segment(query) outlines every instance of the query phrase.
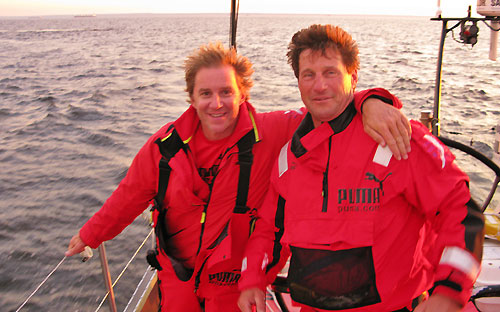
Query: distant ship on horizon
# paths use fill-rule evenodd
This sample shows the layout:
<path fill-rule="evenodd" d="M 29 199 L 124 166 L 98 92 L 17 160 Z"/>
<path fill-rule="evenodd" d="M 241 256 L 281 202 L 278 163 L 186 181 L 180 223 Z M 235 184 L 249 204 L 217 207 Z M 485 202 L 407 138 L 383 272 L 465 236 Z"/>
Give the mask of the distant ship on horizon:
<path fill-rule="evenodd" d="M 77 15 L 74 15 L 75 18 L 92 17 L 96 17 L 96 14 L 81 14 Z"/>

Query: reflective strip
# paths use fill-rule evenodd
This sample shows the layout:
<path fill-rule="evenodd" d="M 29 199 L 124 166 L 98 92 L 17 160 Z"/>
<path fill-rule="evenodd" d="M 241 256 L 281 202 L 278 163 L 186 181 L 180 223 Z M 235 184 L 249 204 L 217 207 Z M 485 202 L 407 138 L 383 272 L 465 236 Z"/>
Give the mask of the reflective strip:
<path fill-rule="evenodd" d="M 384 148 L 380 145 L 378 145 L 376 152 L 374 156 L 373 161 L 374 162 L 385 167 L 387 167 L 393 154 L 392 153 L 387 144 Z"/>
<path fill-rule="evenodd" d="M 438 153 L 441 160 L 442 164 L 441 168 L 444 168 L 446 163 L 444 153 L 444 149 L 443 147 L 436 138 L 430 135 L 426 135 L 425 134 L 424 139 L 426 139 L 432 144 L 436 147 Z"/>
<path fill-rule="evenodd" d="M 261 270 L 264 271 L 264 270 L 268 264 L 269 262 L 268 254 L 266 253 L 264 253 L 264 257 L 261 265 Z"/>
<path fill-rule="evenodd" d="M 285 115 L 291 113 L 291 112 L 295 112 L 299 114 L 299 115 L 303 115 L 303 114 L 302 110 L 298 109 L 294 109 L 296 110 L 289 110 L 284 112 Z"/>
<path fill-rule="evenodd" d="M 287 153 L 289 142 L 283 146 L 280 152 L 278 160 L 279 172 L 279 176 L 280 178 L 282 174 L 288 170 L 288 166 Z"/>
<path fill-rule="evenodd" d="M 170 132 L 165 138 L 161 139 L 161 142 L 163 142 L 169 138 L 172 134 L 174 132 Z M 184 143 L 185 144 L 189 143 L 192 138 L 192 136 L 182 142 Z"/>
<path fill-rule="evenodd" d="M 440 265 L 448 265 L 454 268 L 459 270 L 469 276 L 470 280 L 474 280 L 478 277 L 480 267 L 479 263 L 471 253 L 461 248 L 457 247 L 446 247 L 443 252 L 440 262 Z"/>
<path fill-rule="evenodd" d="M 165 138 L 161 139 L 161 142 L 163 142 L 169 138 L 172 134 L 174 132 L 170 132 Z"/>
<path fill-rule="evenodd" d="M 242 264 L 241 271 L 242 273 L 247 270 L 247 261 L 248 261 L 247 257 L 244 257 L 243 261 L 242 259 Z"/>
<path fill-rule="evenodd" d="M 253 126 L 255 137 L 255 141 L 258 142 L 260 141 L 259 135 L 255 121 L 254 117 L 251 111 L 249 111 L 249 115 Z"/>

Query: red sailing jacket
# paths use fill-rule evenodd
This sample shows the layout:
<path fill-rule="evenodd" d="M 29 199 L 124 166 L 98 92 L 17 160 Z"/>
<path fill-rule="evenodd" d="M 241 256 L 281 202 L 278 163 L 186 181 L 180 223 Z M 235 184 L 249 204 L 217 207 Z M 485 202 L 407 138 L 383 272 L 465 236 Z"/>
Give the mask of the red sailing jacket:
<path fill-rule="evenodd" d="M 238 178 L 237 151 L 236 142 L 249 131 L 253 131 L 254 127 L 250 118 L 251 113 L 255 119 L 255 130 L 259 141 L 253 147 L 254 160 L 247 206 L 252 207 L 259 207 L 267 187 L 267 182 L 262 182 L 269 174 L 271 165 L 269 159 L 275 159 L 279 151 L 279 146 L 285 143 L 303 118 L 303 114 L 294 111 L 257 114 L 248 102 L 241 107 L 237 126 L 228 143 L 232 150 L 226 152 L 211 194 L 210 206 L 207 213 L 203 247 L 209 246 L 220 233 L 229 218 L 234 207 Z M 103 241 L 113 238 L 145 210 L 157 193 L 158 183 L 159 163 L 161 156 L 155 141 L 168 135 L 167 130 L 172 122 L 163 127 L 147 141 L 136 156 L 125 178 L 104 205 L 84 226 L 80 232 L 83 241 L 95 249 Z M 181 232 L 170 241 L 173 254 L 184 262 L 187 267 L 194 268 L 196 250 L 200 236 L 200 223 L 202 207 L 206 204 L 210 192 L 208 186 L 199 175 L 191 153 L 179 152 L 170 162 L 172 171 L 164 204 L 167 208 L 167 226 L 170 233 Z M 190 140 L 199 125 L 199 120 L 194 109 L 191 107 L 173 123 L 182 140 L 186 142 Z"/>
<path fill-rule="evenodd" d="M 272 173 L 270 190 L 262 207 L 252 235 L 247 245 L 239 286 L 240 290 L 256 287 L 263 289 L 272 281 L 272 276 L 264 272 L 276 273 L 292 250 L 288 278 L 294 301 L 323 310 L 374 311 L 392 311 L 409 305 L 412 300 L 435 285 L 435 292 L 450 296 L 465 305 L 478 272 L 479 261 L 466 248 L 467 203 L 470 199 L 467 176 L 454 164 L 452 153 L 419 123 L 412 122 L 411 150 L 408 160 L 396 161 L 388 150 L 382 148 L 364 133 L 360 115 L 350 106 L 339 117 L 314 129 L 310 115 L 306 116 L 289 143 L 283 147 Z"/>
<path fill-rule="evenodd" d="M 249 222 L 261 205 L 268 188 L 271 169 L 280 149 L 291 136 L 303 117 L 304 110 L 297 112 L 292 111 L 282 112 L 257 113 L 249 103 L 245 103 L 241 106 L 237 125 L 228 142 L 229 149 L 224 155 L 219 167 L 220 169 L 211 191 L 199 175 L 191 153 L 178 152 L 169 162 L 172 169 L 164 204 L 167 209 L 166 226 L 170 234 L 177 233 L 168 240 L 169 254 L 182 261 L 183 265 L 196 271 L 203 267 L 213 274 L 215 285 L 228 281 L 217 280 L 218 269 L 231 271 L 230 266 L 239 274 L 245 245 L 250 231 Z M 182 140 L 188 144 L 200 123 L 195 110 L 191 107 L 175 121 L 164 126 L 146 142 L 134 159 L 124 179 L 103 206 L 80 230 L 81 239 L 90 247 L 95 248 L 104 241 L 114 238 L 139 215 L 145 210 L 158 191 L 159 162 L 162 156 L 155 141 L 168 135 L 167 130 L 173 124 Z M 228 236 L 215 248 L 210 248 L 224 230 L 231 217 L 235 205 L 239 169 L 236 142 L 250 131 L 254 131 L 258 142 L 253 145 L 254 162 L 251 169 L 250 184 L 247 205 L 251 210 L 244 216 L 245 220 L 238 220 L 237 225 L 229 223 Z M 399 100 L 383 89 L 372 89 L 356 93 L 357 107 L 369 96 L 381 97 L 393 101 L 396 107 L 400 107 Z M 229 258 L 231 263 L 225 263 L 218 268 L 219 262 L 228 262 Z M 202 283 L 209 278 L 202 275 Z M 208 204 L 205 216 L 202 210 Z M 203 234 L 201 221 L 203 216 L 204 226 Z M 237 279 L 230 279 L 236 286 Z M 196 254 L 201 241 L 200 253 Z M 210 254 L 210 259 L 205 261 Z"/>

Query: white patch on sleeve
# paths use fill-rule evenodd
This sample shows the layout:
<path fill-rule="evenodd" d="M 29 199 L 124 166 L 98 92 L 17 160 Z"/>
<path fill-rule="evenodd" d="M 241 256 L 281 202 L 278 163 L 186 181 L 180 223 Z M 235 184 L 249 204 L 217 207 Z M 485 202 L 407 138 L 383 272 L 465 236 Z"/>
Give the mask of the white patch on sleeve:
<path fill-rule="evenodd" d="M 392 153 L 387 145 L 384 148 L 380 145 L 378 145 L 376 152 L 374 156 L 373 161 L 374 162 L 381 165 L 385 167 L 387 167 L 393 154 Z"/>
<path fill-rule="evenodd" d="M 303 113 L 300 109 L 296 109 L 294 110 L 288 110 L 284 112 L 284 114 L 288 114 L 292 112 L 293 111 L 301 115 L 303 115 Z"/>
<path fill-rule="evenodd" d="M 279 177 L 288 170 L 288 165 L 287 152 L 289 144 L 289 142 L 283 146 L 280 152 L 278 160 L 279 173 Z"/>
<path fill-rule="evenodd" d="M 261 270 L 265 270 L 265 269 L 267 266 L 269 261 L 267 253 L 265 253 L 264 256 L 264 258 L 262 262 L 261 269 Z"/>
<path fill-rule="evenodd" d="M 248 261 L 247 257 L 244 257 L 242 261 L 241 273 L 242 272 L 243 272 L 247 270 L 247 261 Z"/>
<path fill-rule="evenodd" d="M 431 143 L 436 149 L 436 152 L 441 160 L 442 164 L 441 168 L 444 168 L 446 163 L 443 146 L 438 142 L 436 138 L 430 135 L 425 135 L 424 138 L 425 139 Z"/>
<path fill-rule="evenodd" d="M 458 270 L 459 270 L 469 276 L 470 279 L 475 280 L 479 273 L 480 266 L 478 262 L 473 255 L 469 252 L 461 248 L 457 247 L 446 247 L 443 252 L 440 262 L 441 265 L 449 265 Z"/>

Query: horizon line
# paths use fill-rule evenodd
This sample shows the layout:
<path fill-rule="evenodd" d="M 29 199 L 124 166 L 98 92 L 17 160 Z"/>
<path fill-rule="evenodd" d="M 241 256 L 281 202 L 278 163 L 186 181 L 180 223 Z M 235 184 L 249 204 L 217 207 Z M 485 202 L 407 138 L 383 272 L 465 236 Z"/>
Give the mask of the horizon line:
<path fill-rule="evenodd" d="M 224 12 L 162 12 L 158 13 L 142 12 L 137 12 L 135 13 L 83 13 L 73 14 L 69 13 L 63 14 L 50 14 L 10 15 L 0 15 L 0 18 L 16 18 L 51 17 L 84 17 L 86 16 L 93 17 L 115 15 L 226 15 L 230 13 Z M 433 18 L 437 16 L 421 15 L 392 14 L 376 13 L 371 13 L 369 14 L 363 13 L 302 13 L 288 12 L 284 13 L 272 12 L 239 12 L 240 15 L 250 14 L 255 15 L 310 15 L 343 16 L 376 16 L 399 17 L 424 17 Z"/>

